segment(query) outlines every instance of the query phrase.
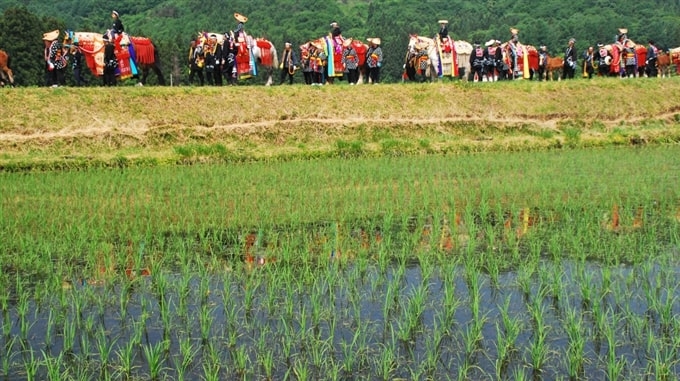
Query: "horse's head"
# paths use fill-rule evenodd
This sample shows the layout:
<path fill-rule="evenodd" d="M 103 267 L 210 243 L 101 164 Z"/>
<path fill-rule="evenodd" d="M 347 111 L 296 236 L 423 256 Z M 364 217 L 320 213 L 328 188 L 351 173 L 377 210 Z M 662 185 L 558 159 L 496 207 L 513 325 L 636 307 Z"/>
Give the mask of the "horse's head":
<path fill-rule="evenodd" d="M 409 34 L 409 39 L 408 48 L 409 52 L 415 52 L 416 50 L 416 46 L 418 42 L 418 36 L 414 34 Z"/>

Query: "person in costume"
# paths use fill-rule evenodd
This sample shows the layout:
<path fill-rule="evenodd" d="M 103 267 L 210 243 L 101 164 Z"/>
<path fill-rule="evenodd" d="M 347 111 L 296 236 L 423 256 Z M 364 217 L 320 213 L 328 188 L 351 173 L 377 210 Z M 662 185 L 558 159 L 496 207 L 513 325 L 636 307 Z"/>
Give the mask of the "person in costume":
<path fill-rule="evenodd" d="M 298 57 L 296 52 L 292 48 L 292 44 L 289 42 L 285 42 L 280 62 L 280 80 L 279 85 L 283 84 L 288 77 L 289 84 L 293 85 L 295 71 L 298 69 L 299 63 Z"/>
<path fill-rule="evenodd" d="M 332 22 L 330 25 L 331 29 L 330 33 L 331 35 L 334 39 L 337 37 L 341 36 L 342 32 L 340 27 L 338 23 L 336 22 Z"/>
<path fill-rule="evenodd" d="M 636 77 L 638 68 L 637 61 L 637 55 L 635 49 L 635 44 L 630 40 L 626 40 L 623 52 L 622 61 L 625 65 L 625 75 L 629 77 Z"/>
<path fill-rule="evenodd" d="M 497 40 L 493 39 L 487 41 L 485 45 L 484 54 L 485 72 L 489 81 L 497 81 L 498 79 L 496 68 L 501 69 L 497 66 L 502 62 L 502 53 L 499 45 Z"/>
<path fill-rule="evenodd" d="M 657 69 L 658 49 L 655 45 L 654 40 L 648 40 L 648 45 L 646 53 L 646 60 L 645 71 L 648 77 L 657 77 L 658 73 Z"/>
<path fill-rule="evenodd" d="M 359 74 L 358 65 L 359 67 L 359 59 L 358 55 L 356 51 L 352 45 L 352 39 L 348 39 L 343 42 L 344 47 L 343 54 L 343 63 L 345 70 L 347 74 L 347 78 L 350 85 L 354 85 L 358 82 Z"/>
<path fill-rule="evenodd" d="M 519 71 L 519 60 L 523 59 L 524 52 L 521 44 L 518 37 L 519 30 L 515 28 L 510 29 L 511 34 L 511 38 L 507 44 L 509 63 L 509 69 L 511 73 L 510 79 L 514 79 L 516 76 L 521 78 L 524 74 Z"/>
<path fill-rule="evenodd" d="M 205 64 L 204 57 L 203 48 L 201 44 L 196 40 L 192 40 L 189 53 L 189 60 L 190 72 L 188 80 L 190 85 L 193 85 L 194 75 L 198 76 L 200 86 L 204 86 L 204 81 L 203 68 Z"/>
<path fill-rule="evenodd" d="M 484 75 L 485 61 L 485 50 L 481 47 L 479 43 L 473 43 L 473 50 L 469 61 L 472 72 L 470 73 L 472 78 L 474 82 L 483 81 L 487 81 Z"/>
<path fill-rule="evenodd" d="M 588 77 L 586 78 L 591 79 L 593 74 L 595 71 L 595 53 L 594 48 L 595 47 L 591 46 L 584 52 L 583 56 L 584 60 L 583 65 L 583 77 Z"/>
<path fill-rule="evenodd" d="M 122 35 L 124 31 L 124 27 L 122 22 L 120 19 L 119 13 L 115 10 L 113 10 L 111 16 L 113 20 L 113 22 L 111 30 L 111 41 L 115 41 L 117 37 Z"/>
<path fill-rule="evenodd" d="M 84 56 L 79 46 L 79 42 L 75 41 L 73 44 L 74 46 L 73 51 L 71 55 L 72 56 L 71 60 L 73 69 L 73 73 L 75 85 L 79 87 L 82 86 L 88 82 L 87 80 L 83 78 Z"/>
<path fill-rule="evenodd" d="M 113 43 L 107 35 L 104 35 L 102 38 L 105 44 L 104 49 L 104 60 L 103 83 L 104 86 L 116 86 L 116 69 L 118 66 L 118 61 L 115 52 L 115 48 Z"/>
<path fill-rule="evenodd" d="M 449 38 L 448 25 L 448 20 L 439 20 L 440 28 L 438 32 L 438 35 L 441 41 L 443 41 Z"/>
<path fill-rule="evenodd" d="M 238 13 L 234 13 L 234 17 L 238 22 L 237 27 L 236 27 L 233 32 L 233 36 L 238 43 L 239 37 L 241 37 L 245 38 L 244 24 L 247 22 L 248 18 L 245 16 Z"/>
<path fill-rule="evenodd" d="M 380 38 L 370 38 L 366 40 L 371 44 L 367 52 L 367 59 L 368 73 L 372 84 L 376 84 L 380 82 L 380 71 L 382 64 L 383 58 L 383 54 L 382 50 L 380 46 L 381 42 Z"/>
<path fill-rule="evenodd" d="M 236 60 L 236 56 L 238 53 L 238 49 L 235 43 L 233 36 L 226 32 L 225 37 L 221 51 L 221 68 L 223 77 L 226 79 L 227 84 L 231 85 L 235 85 L 237 80 Z"/>
<path fill-rule="evenodd" d="M 46 80 L 46 85 L 54 87 L 65 85 L 65 70 L 68 64 L 62 44 L 58 41 L 59 31 L 55 30 L 44 34 L 43 38 L 45 49 L 44 49 Z"/>
<path fill-rule="evenodd" d="M 206 80 L 209 85 L 213 85 L 222 86 L 222 79 L 221 75 L 220 62 L 218 58 L 222 56 L 221 47 L 217 41 L 217 37 L 215 34 L 211 34 L 204 45 L 204 56 L 205 64 Z"/>
<path fill-rule="evenodd" d="M 577 65 L 577 55 L 576 50 L 574 46 L 576 41 L 574 38 L 570 38 L 568 45 L 565 51 L 563 68 L 562 79 L 573 79 Z"/>
<path fill-rule="evenodd" d="M 300 47 L 301 51 L 301 61 L 300 63 L 304 78 L 305 84 L 310 86 L 313 82 L 313 70 L 311 58 L 311 49 L 313 49 L 311 42 L 308 42 Z"/>
<path fill-rule="evenodd" d="M 596 58 L 598 65 L 598 74 L 603 77 L 606 77 L 610 75 L 610 71 L 611 57 L 608 50 L 606 48 L 603 43 L 598 43 L 597 46 L 598 48 L 595 54 L 594 60 Z"/>
<path fill-rule="evenodd" d="M 538 54 L 539 58 L 538 73 L 539 77 L 539 81 L 542 81 L 547 74 L 546 72 L 547 66 L 547 62 L 549 57 L 548 53 L 547 48 L 545 45 L 541 45 L 539 48 Z"/>

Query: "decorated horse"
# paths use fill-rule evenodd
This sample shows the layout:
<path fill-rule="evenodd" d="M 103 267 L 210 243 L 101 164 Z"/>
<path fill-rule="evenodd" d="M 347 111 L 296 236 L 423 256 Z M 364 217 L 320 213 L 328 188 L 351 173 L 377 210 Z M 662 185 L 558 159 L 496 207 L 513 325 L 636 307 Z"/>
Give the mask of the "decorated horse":
<path fill-rule="evenodd" d="M 408 47 L 406 54 L 404 66 L 405 72 L 405 77 L 412 81 L 418 79 L 434 81 L 441 76 L 441 64 L 438 44 L 434 39 L 416 35 L 410 35 Z"/>
<path fill-rule="evenodd" d="M 458 77 L 462 79 L 463 77 L 467 78 L 467 75 L 471 72 L 470 59 L 470 55 L 472 54 L 473 48 L 472 44 L 466 41 L 461 40 L 457 40 L 453 42 L 456 54 L 457 61 Z"/>
<path fill-rule="evenodd" d="M 534 46 L 520 43 L 513 44 L 509 42 L 506 42 L 500 45 L 503 53 L 504 70 L 507 70 L 508 78 L 513 79 L 517 79 L 521 78 L 526 79 L 532 79 L 534 74 L 538 71 L 539 65 L 539 56 L 538 51 Z"/>
<path fill-rule="evenodd" d="M 160 68 L 160 63 L 158 51 L 150 38 L 130 36 L 124 33 L 116 35 L 113 41 L 118 62 L 117 75 L 120 80 L 131 78 L 138 78 L 140 85 L 145 85 L 148 76 L 149 70 L 153 70 L 157 76 L 159 85 L 165 85 L 165 80 Z M 95 76 L 102 76 L 104 71 L 104 35 L 99 33 L 67 31 L 64 38 L 64 46 L 73 50 L 78 49 L 83 53 L 88 67 Z"/>
<path fill-rule="evenodd" d="M 679 76 L 680 74 L 680 47 L 676 47 L 678 48 L 673 48 L 669 50 L 670 59 L 671 65 L 676 65 L 676 72 Z"/>
<path fill-rule="evenodd" d="M 13 87 L 14 85 L 14 80 L 13 73 L 10 67 L 10 57 L 4 50 L 0 50 L 0 87 L 5 86 L 6 83 Z"/>
<path fill-rule="evenodd" d="M 637 77 L 643 75 L 645 71 L 646 53 L 647 49 L 644 45 L 638 44 L 627 38 L 625 41 L 618 41 L 612 44 L 603 45 L 599 47 L 599 54 L 602 59 L 609 63 L 609 76 L 620 76 Z"/>

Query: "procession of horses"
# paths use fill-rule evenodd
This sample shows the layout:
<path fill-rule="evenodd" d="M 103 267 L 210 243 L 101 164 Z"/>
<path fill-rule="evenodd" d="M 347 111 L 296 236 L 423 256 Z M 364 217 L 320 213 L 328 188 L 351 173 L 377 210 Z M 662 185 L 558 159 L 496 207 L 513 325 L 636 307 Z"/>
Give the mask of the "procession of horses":
<path fill-rule="evenodd" d="M 569 58 L 548 55 L 545 46 L 537 47 L 519 42 L 517 29 L 511 27 L 512 38 L 505 42 L 493 39 L 483 44 L 455 40 L 446 33 L 431 37 L 410 35 L 403 61 L 403 80 L 423 82 L 447 77 L 470 81 L 491 82 L 501 80 L 530 79 L 560 79 L 564 68 L 582 72 L 584 77 L 595 75 L 603 76 L 636 77 L 648 76 L 650 71 L 646 69 L 648 48 L 627 38 L 627 30 L 620 29 L 617 39 L 612 44 L 598 44 L 584 53 L 579 66 Z M 158 49 L 148 37 L 131 36 L 124 32 L 110 30 L 103 34 L 91 32 L 55 30 L 44 34 L 47 78 L 54 77 L 54 86 L 63 85 L 63 72 L 70 58 L 77 52 L 83 56 L 86 66 L 95 77 L 102 77 L 108 64 L 104 56 L 106 43 L 112 44 L 116 60 L 113 64 L 117 80 L 136 79 L 140 85 L 146 84 L 150 70 L 156 73 L 158 85 L 165 85 L 166 81 L 161 70 Z M 245 32 L 243 26 L 248 18 L 244 16 L 235 12 L 234 17 L 240 22 L 237 30 L 224 33 L 199 32 L 192 41 L 190 56 L 200 49 L 203 58 L 218 51 L 233 51 L 232 56 L 225 55 L 216 61 L 218 75 L 228 77 L 230 83 L 256 76 L 263 70 L 266 85 L 273 85 L 272 75 L 277 68 L 281 68 L 275 45 L 267 39 L 254 37 Z M 358 39 L 342 37 L 336 23 L 332 23 L 338 33 L 332 33 L 307 42 L 299 46 L 300 65 L 288 68 L 292 77 L 298 69 L 318 72 L 323 84 L 332 84 L 336 80 L 348 76 L 343 52 L 350 47 L 358 59 L 359 83 L 371 81 L 366 78 L 369 45 Z M 663 51 L 655 48 L 655 70 L 650 72 L 658 76 L 671 76 L 672 66 L 680 75 L 680 48 Z M 0 50 L 0 86 L 14 85 L 14 74 L 10 66 L 10 58 L 6 51 Z M 380 38 L 368 38 L 369 43 L 380 42 Z M 439 20 L 444 30 L 448 21 Z M 305 72 L 305 83 L 310 84 Z"/>

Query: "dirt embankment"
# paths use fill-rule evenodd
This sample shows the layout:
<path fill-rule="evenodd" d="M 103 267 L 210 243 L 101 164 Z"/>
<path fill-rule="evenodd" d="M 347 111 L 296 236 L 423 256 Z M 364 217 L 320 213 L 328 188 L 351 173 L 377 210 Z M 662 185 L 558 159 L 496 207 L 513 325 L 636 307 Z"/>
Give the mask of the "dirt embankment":
<path fill-rule="evenodd" d="M 171 157 L 177 155 L 178 147 L 219 145 L 230 152 L 255 158 L 334 150 L 339 142 L 356 142 L 365 151 L 374 151 L 395 140 L 405 147 L 418 146 L 427 152 L 448 151 L 455 147 L 476 150 L 482 145 L 517 147 L 517 142 L 526 147 L 560 146 L 566 142 L 594 142 L 620 144 L 678 140 L 677 126 L 680 122 L 680 105 L 671 95 L 680 91 L 680 80 L 639 79 L 635 80 L 596 79 L 556 83 L 519 82 L 471 84 L 461 83 L 370 85 L 352 87 L 343 85 L 314 88 L 304 86 L 212 88 L 116 88 L 2 89 L 0 99 L 5 106 L 0 119 L 0 162 L 48 160 L 74 156 L 101 157 Z"/>

